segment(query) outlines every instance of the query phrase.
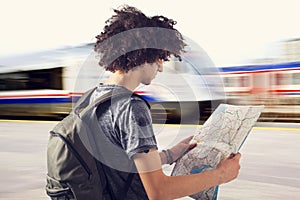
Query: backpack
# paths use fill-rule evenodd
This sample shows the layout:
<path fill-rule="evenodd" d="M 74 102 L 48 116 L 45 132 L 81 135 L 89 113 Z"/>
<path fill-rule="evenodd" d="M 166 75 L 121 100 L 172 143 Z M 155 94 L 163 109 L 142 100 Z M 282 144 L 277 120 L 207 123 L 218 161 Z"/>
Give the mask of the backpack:
<path fill-rule="evenodd" d="M 115 197 L 113 193 L 110 190 L 107 181 L 106 175 L 101 168 L 103 166 L 101 162 L 96 159 L 90 152 L 93 147 L 92 131 L 89 131 L 83 127 L 88 127 L 89 130 L 98 130 L 96 124 L 98 121 L 95 111 L 101 104 L 115 98 L 124 97 L 124 95 L 130 96 L 134 95 L 144 100 L 143 98 L 136 94 L 131 94 L 126 90 L 116 89 L 105 94 L 90 104 L 90 98 L 96 87 L 84 93 L 77 103 L 74 108 L 67 117 L 58 123 L 50 133 L 47 150 L 47 178 L 46 193 L 53 200 L 93 200 L 116 199 L 120 199 L 120 197 Z M 122 192 L 123 196 L 121 199 L 125 198 L 132 180 L 133 178 L 133 172 L 128 177 L 125 185 L 126 185 Z M 82 138 L 92 138 L 87 141 L 83 141 Z M 86 142 L 92 143 L 87 148 Z"/>

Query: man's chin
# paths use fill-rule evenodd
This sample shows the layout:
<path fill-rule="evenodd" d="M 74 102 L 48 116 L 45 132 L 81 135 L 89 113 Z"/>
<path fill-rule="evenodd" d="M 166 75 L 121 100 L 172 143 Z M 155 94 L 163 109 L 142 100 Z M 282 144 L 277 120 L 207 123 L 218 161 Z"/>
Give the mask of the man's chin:
<path fill-rule="evenodd" d="M 144 85 L 150 85 L 151 83 L 151 81 L 147 81 L 149 82 L 143 82 Z"/>

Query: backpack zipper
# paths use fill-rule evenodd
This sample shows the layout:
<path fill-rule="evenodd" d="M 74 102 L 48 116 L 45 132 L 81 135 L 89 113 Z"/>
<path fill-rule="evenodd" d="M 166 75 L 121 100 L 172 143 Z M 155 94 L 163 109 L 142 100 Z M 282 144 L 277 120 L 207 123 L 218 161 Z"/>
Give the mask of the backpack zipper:
<path fill-rule="evenodd" d="M 88 175 L 89 176 L 88 179 L 92 178 L 91 177 L 92 173 L 91 171 L 86 163 L 79 154 L 69 141 L 62 135 L 59 133 L 53 132 L 55 131 L 50 131 L 50 133 L 52 136 L 59 137 L 67 146 L 70 150 L 73 155 L 74 155 L 81 165 Z"/>

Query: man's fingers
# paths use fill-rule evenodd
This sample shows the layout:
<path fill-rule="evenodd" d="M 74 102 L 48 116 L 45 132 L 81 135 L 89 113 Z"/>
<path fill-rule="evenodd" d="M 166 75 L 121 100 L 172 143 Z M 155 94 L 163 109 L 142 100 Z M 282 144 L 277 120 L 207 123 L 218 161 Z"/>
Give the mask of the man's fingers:
<path fill-rule="evenodd" d="M 242 154 L 239 153 L 235 154 L 234 159 L 238 159 L 238 161 L 241 157 L 241 155 Z"/>
<path fill-rule="evenodd" d="M 234 159 L 232 158 L 237 159 L 239 160 L 241 156 L 241 154 L 240 153 L 236 153 L 236 154 L 233 153 L 229 155 L 228 159 Z"/>
<path fill-rule="evenodd" d="M 197 143 L 193 143 L 189 145 L 189 150 L 193 149 L 194 148 L 197 146 Z"/>
<path fill-rule="evenodd" d="M 184 143 L 188 143 L 192 140 L 194 136 L 190 136 L 188 137 L 181 141 Z"/>

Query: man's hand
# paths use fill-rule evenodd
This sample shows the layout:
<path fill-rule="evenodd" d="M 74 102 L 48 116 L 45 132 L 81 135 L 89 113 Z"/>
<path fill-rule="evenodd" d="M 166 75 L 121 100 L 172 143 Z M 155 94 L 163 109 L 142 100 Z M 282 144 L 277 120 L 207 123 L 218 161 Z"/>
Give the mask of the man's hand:
<path fill-rule="evenodd" d="M 190 144 L 191 139 L 192 141 L 193 136 L 189 136 L 189 137 L 181 141 L 176 145 L 170 149 L 169 149 L 173 162 L 175 162 L 179 159 L 189 151 L 195 147 L 196 147 L 197 143 L 192 143 Z"/>
<path fill-rule="evenodd" d="M 219 173 L 219 180 L 220 184 L 226 183 L 236 178 L 237 178 L 239 172 L 240 166 L 239 162 L 240 160 L 241 155 L 242 154 L 238 153 L 234 155 L 230 155 L 229 157 L 223 159 L 219 164 L 216 169 Z"/>

